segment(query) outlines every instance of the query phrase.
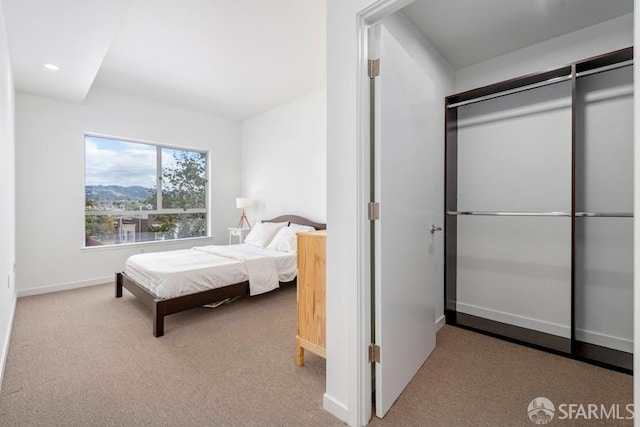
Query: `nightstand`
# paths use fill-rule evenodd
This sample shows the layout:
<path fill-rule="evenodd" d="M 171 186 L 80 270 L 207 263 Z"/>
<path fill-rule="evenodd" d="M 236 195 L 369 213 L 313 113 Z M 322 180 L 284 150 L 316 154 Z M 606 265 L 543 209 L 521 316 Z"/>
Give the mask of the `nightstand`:
<path fill-rule="evenodd" d="M 234 238 L 238 238 L 238 243 L 240 244 L 244 242 L 244 240 L 251 229 L 249 228 L 228 228 L 229 232 L 229 244 L 232 244 Z"/>

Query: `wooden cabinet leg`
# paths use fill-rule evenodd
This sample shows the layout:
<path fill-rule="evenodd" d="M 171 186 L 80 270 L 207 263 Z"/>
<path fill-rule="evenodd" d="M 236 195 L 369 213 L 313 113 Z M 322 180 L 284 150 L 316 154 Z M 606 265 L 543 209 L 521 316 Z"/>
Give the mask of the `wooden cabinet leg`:
<path fill-rule="evenodd" d="M 300 344 L 299 338 L 297 336 L 296 338 L 296 365 L 299 366 L 304 366 L 304 349 Z"/>

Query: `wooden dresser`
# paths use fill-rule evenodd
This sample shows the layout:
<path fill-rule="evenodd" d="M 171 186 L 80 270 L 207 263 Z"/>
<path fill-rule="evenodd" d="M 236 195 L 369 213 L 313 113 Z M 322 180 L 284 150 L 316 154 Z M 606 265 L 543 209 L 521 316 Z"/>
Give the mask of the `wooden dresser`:
<path fill-rule="evenodd" d="M 312 232 L 297 234 L 297 263 L 298 267 L 297 290 L 298 294 L 297 313 L 296 360 L 296 366 L 304 366 L 304 349 L 326 358 L 325 341 L 325 299 L 326 255 L 326 230 Z"/>

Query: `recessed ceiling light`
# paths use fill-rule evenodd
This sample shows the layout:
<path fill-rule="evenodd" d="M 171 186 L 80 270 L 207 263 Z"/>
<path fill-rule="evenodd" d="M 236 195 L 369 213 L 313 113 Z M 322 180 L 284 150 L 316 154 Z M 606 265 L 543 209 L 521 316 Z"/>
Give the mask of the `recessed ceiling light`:
<path fill-rule="evenodd" d="M 44 67 L 51 71 L 58 71 L 59 69 L 59 67 L 54 64 L 48 63 L 43 65 L 45 66 Z"/>

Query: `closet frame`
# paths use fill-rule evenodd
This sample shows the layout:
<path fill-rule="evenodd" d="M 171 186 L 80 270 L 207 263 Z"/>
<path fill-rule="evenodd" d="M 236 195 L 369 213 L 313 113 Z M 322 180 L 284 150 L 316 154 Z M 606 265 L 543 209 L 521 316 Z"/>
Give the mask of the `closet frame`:
<path fill-rule="evenodd" d="M 558 68 L 526 75 L 452 95 L 445 98 L 445 213 L 445 240 L 444 247 L 445 257 L 444 274 L 445 316 L 447 324 L 471 330 L 495 337 L 629 374 L 633 373 L 633 354 L 576 340 L 576 218 L 590 216 L 602 216 L 623 217 L 634 216 L 627 213 L 594 214 L 586 212 L 576 212 L 576 196 L 577 110 L 578 106 L 577 81 L 582 76 L 603 72 L 633 64 L 633 46 L 572 63 Z M 458 188 L 458 107 L 533 89 L 565 81 L 571 81 L 572 92 L 571 111 L 571 212 L 503 212 L 471 211 L 461 212 L 457 210 Z M 457 234 L 458 219 L 460 215 L 521 216 L 556 216 L 571 217 L 571 309 L 570 338 L 558 336 L 463 313 L 457 311 Z"/>

